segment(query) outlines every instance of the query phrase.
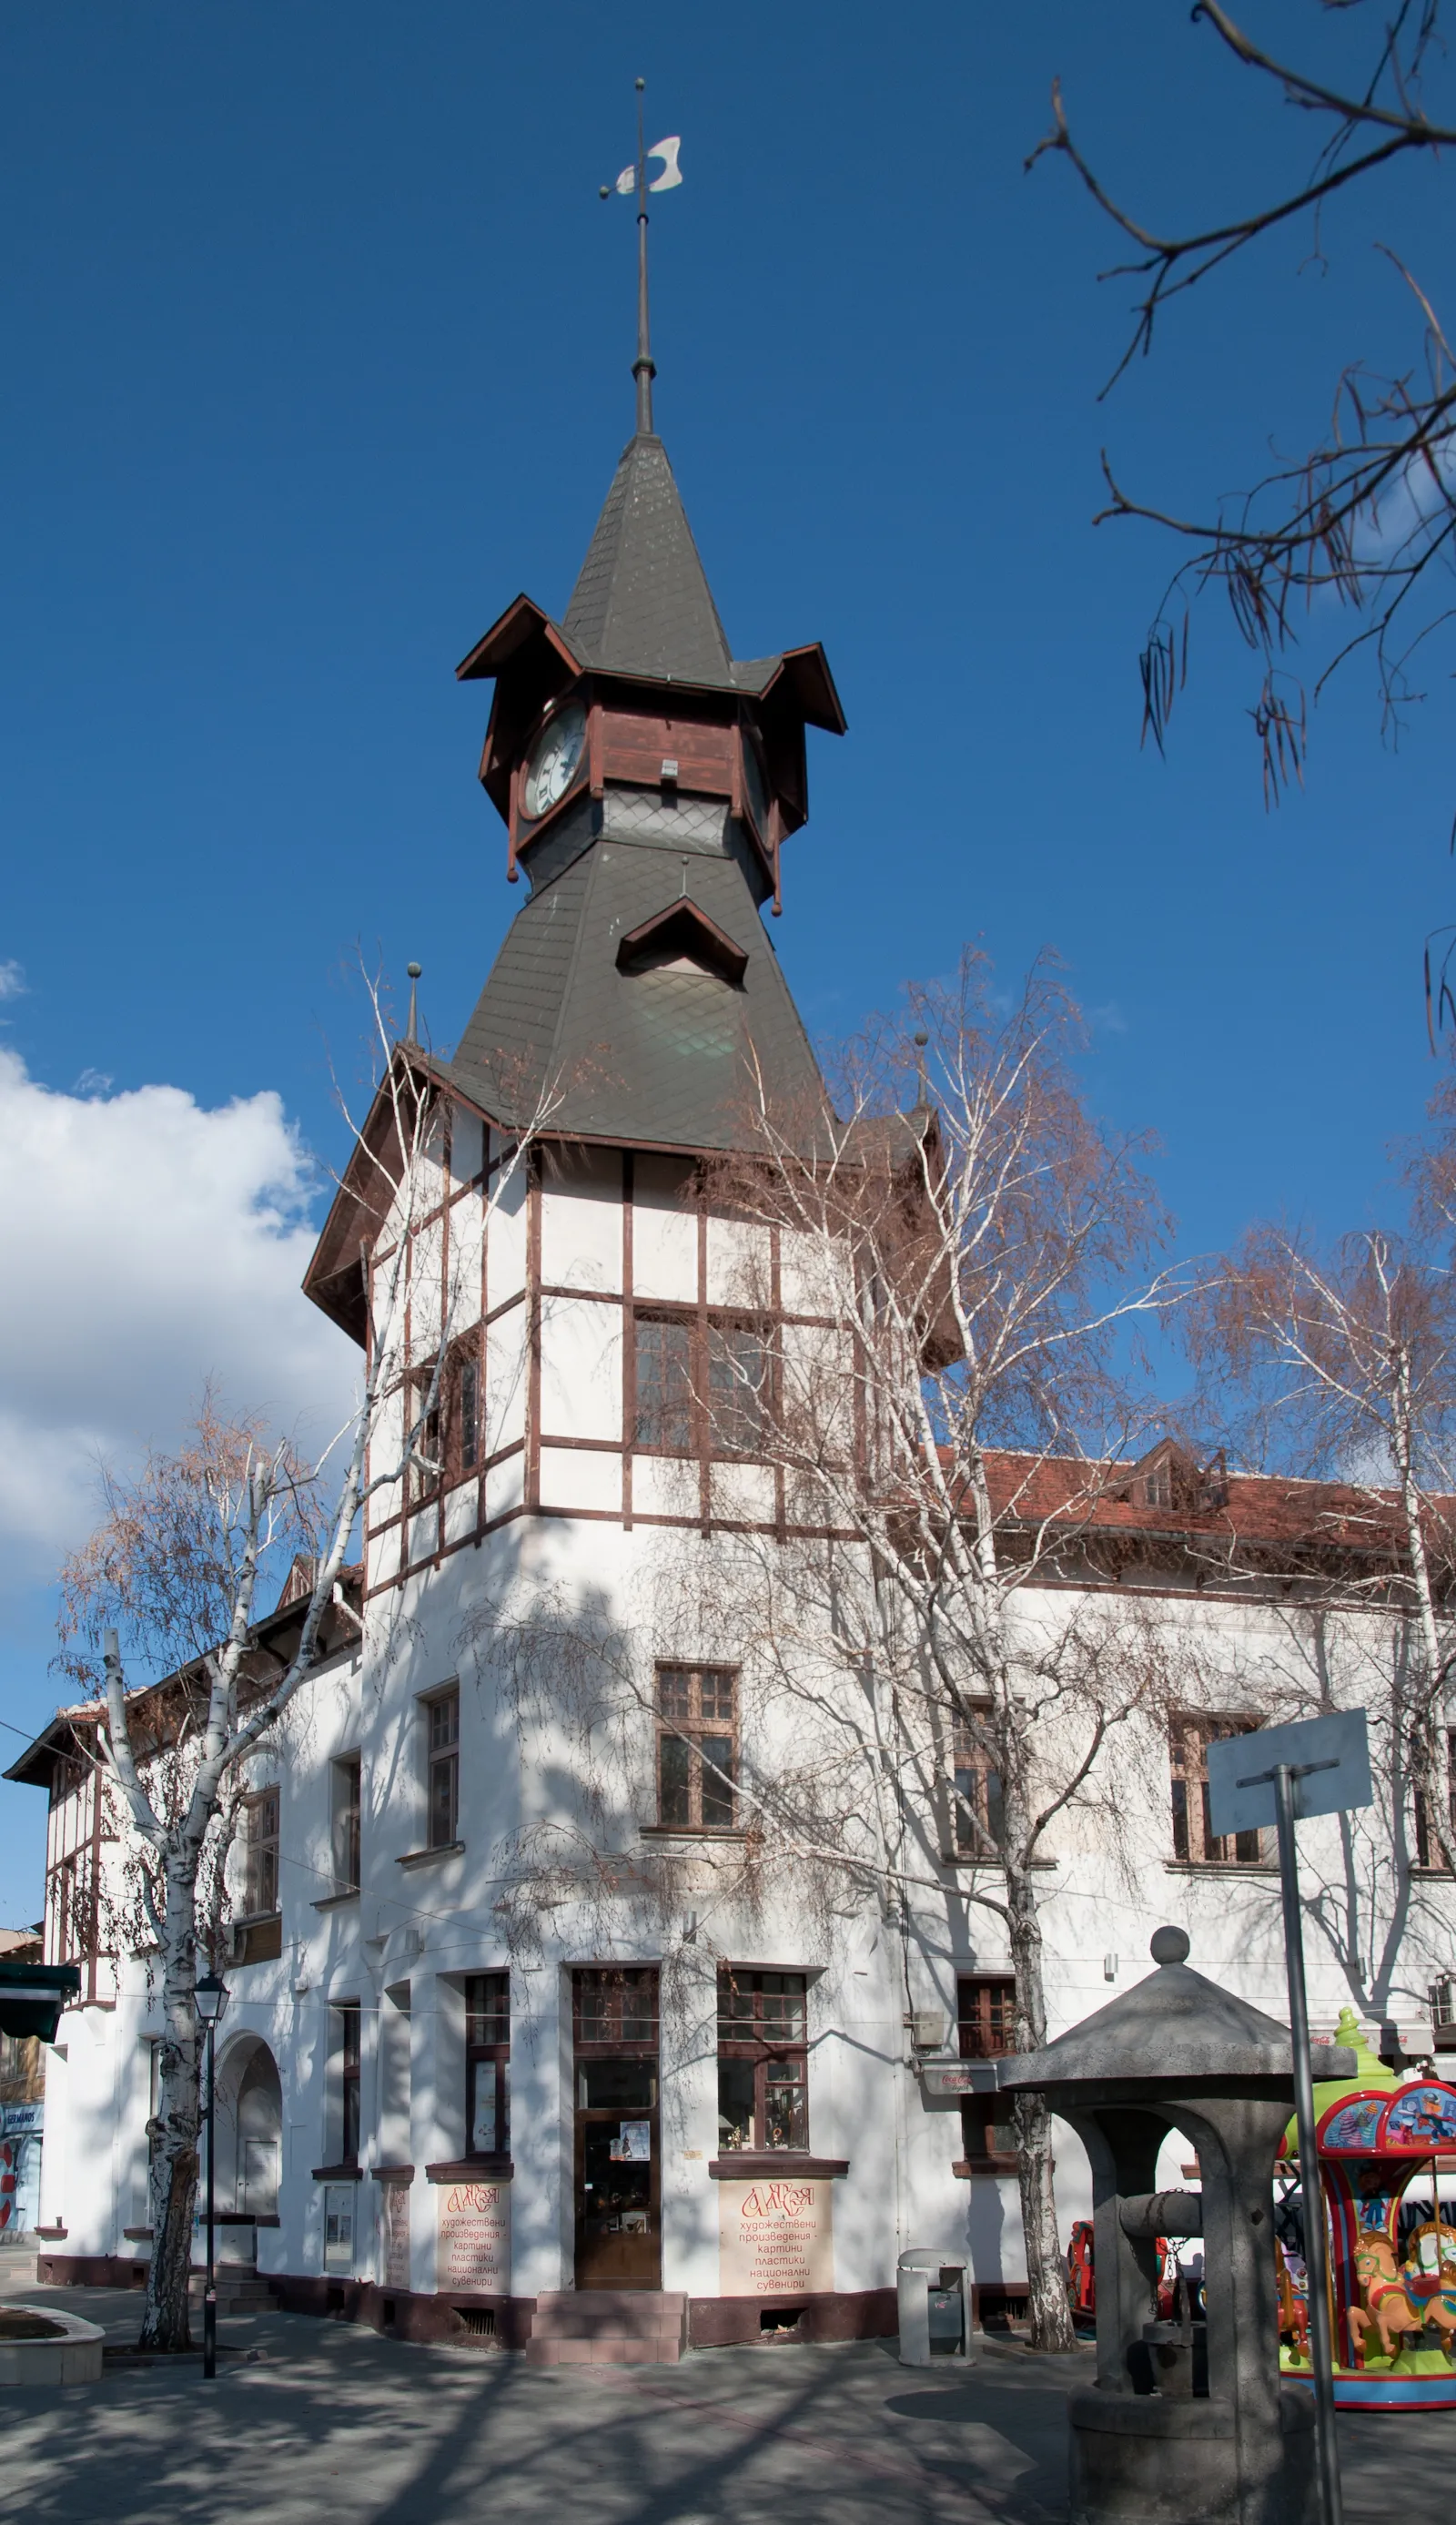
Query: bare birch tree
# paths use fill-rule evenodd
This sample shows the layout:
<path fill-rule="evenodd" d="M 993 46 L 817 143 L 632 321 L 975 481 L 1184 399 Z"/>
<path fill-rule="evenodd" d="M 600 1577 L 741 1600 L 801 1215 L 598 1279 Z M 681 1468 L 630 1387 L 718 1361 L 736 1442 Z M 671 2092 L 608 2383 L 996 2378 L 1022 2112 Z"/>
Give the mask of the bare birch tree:
<path fill-rule="evenodd" d="M 409 1262 L 413 1235 L 438 1206 L 443 1131 L 437 1065 L 413 1043 L 391 1042 L 372 994 L 384 1074 L 341 1183 L 359 1209 L 359 1261 L 367 1325 L 362 1393 L 350 1420 L 315 1461 L 254 1423 L 204 1411 L 189 1448 L 151 1457 L 136 1479 L 109 1481 L 103 1523 L 62 1571 L 61 1664 L 73 1680 L 104 1695 L 95 1735 L 109 1796 L 131 1835 L 140 1906 L 160 1958 L 159 2098 L 150 2178 L 152 2245 L 141 2343 L 165 2351 L 188 2347 L 188 2278 L 199 2158 L 201 2046 L 194 2004 L 200 1957 L 216 1948 L 218 1897 L 243 1768 L 320 1661 L 345 1561 L 368 1500 L 441 1468 L 431 1458 L 452 1323 L 447 1290 L 427 1372 L 410 1353 Z M 266 1574 L 303 1550 L 309 1569 L 297 1635 L 284 1658 L 262 1649 L 257 1637 Z M 489 1208 L 497 1207 L 559 1100 L 553 1086 L 508 1121 L 509 1148 L 490 1185 Z M 170 1682 L 168 1699 L 128 1688 L 126 1664 L 146 1664 Z M 382 1405 L 404 1389 L 398 1440 L 381 1453 Z"/>
<path fill-rule="evenodd" d="M 776 1328 L 759 1367 L 742 1351 L 718 1368 L 710 1401 L 720 1412 L 753 1411 L 752 1451 L 774 1462 L 785 1534 L 822 1538 L 779 1559 L 777 1656 L 795 1639 L 880 1678 L 864 1722 L 882 1808 L 854 1800 L 854 1839 L 826 1825 L 847 1801 L 826 1791 L 820 1752 L 800 1770 L 798 1829 L 803 1849 L 944 1887 L 944 1879 L 904 1846 L 900 1807 L 917 1768 L 921 1807 L 958 1773 L 956 1843 L 984 1863 L 960 1877 L 964 1899 L 1001 1921 L 1014 1976 L 1016 2048 L 1038 2048 L 1046 2036 L 1039 1869 L 1060 1818 L 1101 1794 L 1096 1773 L 1110 1736 L 1165 1688 L 1153 1633 L 1096 1601 L 1101 1510 L 1127 1478 L 1142 1436 L 1126 1370 L 1134 1328 L 1171 1301 L 1178 1283 L 1149 1267 L 1166 1226 L 1143 1167 L 1147 1144 L 1111 1135 L 1088 1112 L 1075 1074 L 1082 1021 L 1051 967 L 1043 965 L 1003 1015 L 983 958 L 966 956 L 955 987 L 913 990 L 905 1016 L 856 1045 L 834 1082 L 839 1112 L 786 1113 L 760 1093 L 745 1134 L 751 1154 L 715 1170 L 712 1198 L 769 1232 L 773 1259 L 759 1304 Z M 1017 2100 L 1018 2162 L 1034 2339 L 1044 2349 L 1072 2346 L 1043 2105 Z M 775 1830 L 794 1824 L 784 1778 L 772 1792 Z"/>
<path fill-rule="evenodd" d="M 1236 1439 L 1247 1460 L 1334 1485 L 1323 1510 L 1312 1502 L 1310 1544 L 1317 1549 L 1324 1522 L 1342 1596 L 1388 1606 L 1398 1618 L 1404 1642 L 1391 1669 L 1391 1720 L 1416 1789 L 1425 1834 L 1446 1867 L 1456 1866 L 1446 1748 L 1456 1638 L 1449 1613 L 1456 1563 L 1456 1280 L 1444 1260 L 1418 1233 L 1402 1238 L 1374 1228 L 1346 1236 L 1326 1256 L 1294 1231 L 1263 1225 L 1217 1268 L 1188 1319 L 1194 1358 L 1227 1415 L 1232 1402 Z M 1354 1575 L 1356 1555 L 1369 1574 Z"/>

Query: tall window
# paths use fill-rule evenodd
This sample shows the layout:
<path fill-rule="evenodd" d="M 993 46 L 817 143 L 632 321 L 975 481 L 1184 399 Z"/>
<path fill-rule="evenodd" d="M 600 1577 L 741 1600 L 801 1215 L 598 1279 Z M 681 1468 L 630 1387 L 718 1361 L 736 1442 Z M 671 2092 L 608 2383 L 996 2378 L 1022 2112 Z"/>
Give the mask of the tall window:
<path fill-rule="evenodd" d="M 424 1415 L 414 1443 L 419 1461 L 412 1464 L 411 1496 L 417 1501 L 477 1471 L 481 1461 L 481 1385 L 477 1336 L 472 1332 L 448 1349 L 436 1387 L 434 1362 L 416 1371 L 406 1392 L 413 1414 Z M 433 1385 L 434 1402 L 426 1411 Z"/>
<path fill-rule="evenodd" d="M 713 1324 L 708 1327 L 708 1388 L 709 1443 L 714 1454 L 753 1453 L 761 1444 L 767 1358 L 763 1330 L 751 1324 Z"/>
<path fill-rule="evenodd" d="M 435 1849 L 451 1846 L 458 1839 L 460 1703 L 459 1686 L 454 1686 L 433 1696 L 424 1706 L 427 1734 L 427 1847 Z"/>
<path fill-rule="evenodd" d="M 355 1754 L 336 1760 L 330 1765 L 332 1857 L 335 1894 L 359 1891 L 361 1860 L 361 1797 L 362 1769 L 361 1757 Z"/>
<path fill-rule="evenodd" d="M 1417 1786 L 1414 1799 L 1418 1863 L 1425 1867 L 1445 1868 L 1446 1862 L 1431 1817 L 1425 1786 Z M 1449 1837 L 1456 1837 L 1456 1731 L 1446 1731 L 1444 1738 L 1445 1763 L 1445 1790 L 1447 1802 L 1447 1832 Z M 1440 1774 L 1439 1750 L 1432 1766 L 1438 1780 Z"/>
<path fill-rule="evenodd" d="M 339 2005 L 334 2011 L 338 2021 L 338 2044 L 340 2125 L 340 2164 L 358 2165 L 361 2126 L 361 2005 L 356 2002 Z"/>
<path fill-rule="evenodd" d="M 279 1824 L 279 1789 L 275 1786 L 265 1789 L 250 1800 L 245 1810 L 244 1862 L 244 1912 L 247 1917 L 268 1916 L 278 1910 Z"/>
<path fill-rule="evenodd" d="M 806 2054 L 806 1982 L 803 1974 L 724 1967 L 718 1974 L 719 2142 L 721 2150 L 806 2150 L 808 2143 Z"/>
<path fill-rule="evenodd" d="M 509 2154 L 510 1975 L 506 1970 L 470 1976 L 465 1983 L 467 2155 L 490 2156 Z"/>
<path fill-rule="evenodd" d="M 460 1358 L 454 1383 L 452 1420 L 452 1470 L 462 1476 L 478 1470 L 481 1453 L 480 1422 L 480 1372 L 478 1356 L 473 1352 Z"/>
<path fill-rule="evenodd" d="M 993 1857 L 999 1854 L 1003 1837 L 1003 1801 L 1001 1777 L 994 1757 L 979 1740 L 973 1723 L 963 1716 L 955 1721 L 953 1741 L 954 1829 L 956 1851 Z M 989 1721 L 992 1708 L 987 1704 L 984 1716 Z M 977 1704 L 973 1715 L 982 1716 L 981 1706 Z"/>
<path fill-rule="evenodd" d="M 1261 1837 L 1258 1829 L 1218 1837 L 1211 1830 L 1206 1763 L 1208 1744 L 1255 1730 L 1261 1721 L 1238 1714 L 1215 1715 L 1186 1714 L 1174 1721 L 1171 1742 L 1171 1787 L 1174 1852 L 1176 1859 L 1194 1862 L 1258 1864 L 1261 1857 Z"/>
<path fill-rule="evenodd" d="M 635 1443 L 641 1447 L 687 1454 L 694 1448 L 691 1325 L 681 1317 L 638 1316 L 636 1323 L 636 1380 L 637 1410 Z"/>
<path fill-rule="evenodd" d="M 665 1826 L 706 1830 L 731 1828 L 734 1824 L 737 1753 L 736 1677 L 732 1668 L 663 1665 L 657 1667 L 658 1750 L 658 1821 Z"/>

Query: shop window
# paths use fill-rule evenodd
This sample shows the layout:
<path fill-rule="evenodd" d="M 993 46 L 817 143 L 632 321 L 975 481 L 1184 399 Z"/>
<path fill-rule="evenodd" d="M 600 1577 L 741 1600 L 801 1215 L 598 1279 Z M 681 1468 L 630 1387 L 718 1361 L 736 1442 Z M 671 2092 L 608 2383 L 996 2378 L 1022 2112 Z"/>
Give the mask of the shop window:
<path fill-rule="evenodd" d="M 460 1698 L 458 1686 L 453 1686 L 427 1699 L 423 1706 L 426 1734 L 427 1848 L 436 1849 L 451 1847 L 459 1838 L 459 1768 Z"/>
<path fill-rule="evenodd" d="M 1015 1983 L 1010 1975 L 985 1975 L 959 1978 L 957 1985 L 958 2050 L 962 2059 L 987 2059 L 1002 2056 L 1015 2049 Z"/>
<path fill-rule="evenodd" d="M 332 1863 L 335 1895 L 359 1891 L 361 1879 L 361 1808 L 362 1758 L 356 1754 L 332 1761 L 330 1769 Z"/>
<path fill-rule="evenodd" d="M 979 1736 L 976 1722 L 989 1729 L 993 1706 L 974 1704 L 970 1716 L 956 1718 L 953 1737 L 954 1843 L 955 1851 L 995 1858 L 1001 1851 L 1004 1835 L 1004 1811 L 1001 1776 L 995 1758 Z"/>
<path fill-rule="evenodd" d="M 1251 1716 L 1188 1714 L 1174 1720 L 1171 1738 L 1171 1788 L 1174 1858 L 1187 1862 L 1258 1864 L 1261 1858 L 1261 1834 L 1257 1829 L 1225 1836 L 1214 1835 L 1210 1822 L 1206 1758 L 1208 1744 L 1254 1731 L 1263 1722 Z"/>
<path fill-rule="evenodd" d="M 1000 2171 L 1015 2171 L 1017 2138 L 1011 2098 L 994 2094 L 967 2099 L 961 2108 L 963 2158 L 973 2167 Z"/>
<path fill-rule="evenodd" d="M 1447 1863 L 1432 1824 L 1425 1787 L 1417 1787 L 1414 1802 L 1418 1861 L 1424 1867 L 1443 1869 Z M 1448 1839 L 1456 1840 L 1456 1731 L 1446 1731 L 1445 1736 L 1445 1761 Z"/>
<path fill-rule="evenodd" d="M 466 2117 L 466 2154 L 472 2157 L 509 2154 L 510 1974 L 505 1970 L 469 1976 L 465 1984 Z"/>
<path fill-rule="evenodd" d="M 736 1675 L 732 1668 L 660 1664 L 656 1674 L 658 1725 L 658 1820 L 661 1825 L 690 1830 L 722 1830 L 734 1827 L 737 1758 Z"/>
<path fill-rule="evenodd" d="M 340 2144 L 338 2162 L 342 2165 L 358 2165 L 361 2130 L 361 2006 L 357 2001 L 336 2005 L 332 2012 L 336 2022 L 336 2057 L 337 2061 Z"/>
<path fill-rule="evenodd" d="M 257 1918 L 274 1914 L 279 1906 L 279 1789 L 272 1785 L 249 1799 L 244 1809 L 244 1875 L 243 1906 L 245 1918 Z"/>
<path fill-rule="evenodd" d="M 806 2150 L 808 2146 L 807 2082 L 806 1979 L 802 1973 L 725 1967 L 718 1974 L 718 2016 L 719 2144 L 721 2150 Z"/>

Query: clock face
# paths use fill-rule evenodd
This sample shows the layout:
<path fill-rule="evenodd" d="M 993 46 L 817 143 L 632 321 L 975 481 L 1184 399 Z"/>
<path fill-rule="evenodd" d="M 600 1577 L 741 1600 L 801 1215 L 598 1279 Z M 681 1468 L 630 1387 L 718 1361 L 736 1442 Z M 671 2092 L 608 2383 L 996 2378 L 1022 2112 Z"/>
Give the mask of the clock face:
<path fill-rule="evenodd" d="M 766 843 L 769 829 L 769 794 L 761 759 L 753 739 L 746 734 L 742 743 L 746 785 L 750 807 L 759 835 Z"/>
<path fill-rule="evenodd" d="M 522 799 L 524 817 L 531 820 L 539 819 L 566 793 L 579 766 L 586 733 L 586 713 L 581 703 L 567 703 L 552 717 L 538 738 L 528 762 Z"/>

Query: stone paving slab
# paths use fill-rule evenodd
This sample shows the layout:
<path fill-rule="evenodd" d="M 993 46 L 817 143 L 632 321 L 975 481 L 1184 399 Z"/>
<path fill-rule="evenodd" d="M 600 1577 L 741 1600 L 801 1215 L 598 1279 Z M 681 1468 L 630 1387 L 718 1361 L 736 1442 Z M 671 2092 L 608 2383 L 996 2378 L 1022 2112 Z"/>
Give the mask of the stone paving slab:
<path fill-rule="evenodd" d="M 0 2396 L 6 2512 L 47 2525 L 315 2525 L 346 2510 L 354 2525 L 1059 2525 L 1065 2514 L 1065 2393 L 1091 2376 L 1091 2353 L 1055 2360 L 997 2345 L 963 2378 L 900 2368 L 889 2344 L 801 2347 L 786 2343 L 690 2353 L 677 2367 L 535 2369 L 503 2352 L 396 2344 L 343 2323 L 271 2313 L 227 2321 L 223 2341 L 265 2353 L 260 2364 L 227 2363 L 212 2384 L 192 2365 L 109 2372 L 98 2386 Z M 1408 2420 L 1341 2420 L 1348 2525 L 1385 2525 L 1396 2484 L 1402 2512 L 1441 2513 L 1456 2452 L 1456 2411 Z M 104 2325 L 109 2343 L 134 2341 L 140 2308 L 127 2292 L 41 2290 L 5 2272 L 0 2295 L 63 2306 Z"/>

